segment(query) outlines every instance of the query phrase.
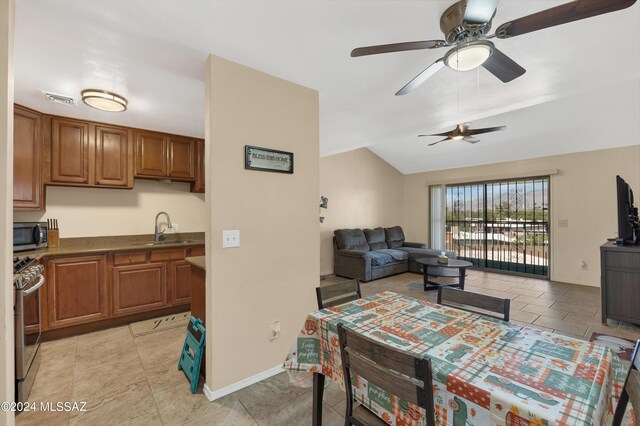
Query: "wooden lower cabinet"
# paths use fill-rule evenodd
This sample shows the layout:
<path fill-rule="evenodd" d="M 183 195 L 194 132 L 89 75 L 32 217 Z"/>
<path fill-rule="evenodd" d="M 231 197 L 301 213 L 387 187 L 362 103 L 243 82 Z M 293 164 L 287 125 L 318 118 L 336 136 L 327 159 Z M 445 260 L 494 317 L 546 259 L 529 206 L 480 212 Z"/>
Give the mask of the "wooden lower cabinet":
<path fill-rule="evenodd" d="M 48 329 L 51 329 L 92 322 L 108 318 L 108 297 L 106 277 L 106 255 L 99 255 L 95 256 L 82 256 L 67 258 L 58 258 L 50 259 L 47 263 L 47 285 L 46 291 L 47 297 Z"/>
<path fill-rule="evenodd" d="M 204 252 L 204 247 L 196 246 L 188 249 L 183 248 L 140 250 L 126 252 L 106 253 L 99 255 L 50 258 L 46 263 L 46 279 L 42 294 L 43 328 L 48 330 L 73 326 L 149 312 L 165 310 L 174 307 L 191 304 L 191 265 L 184 260 L 187 255 L 198 255 Z"/>
<path fill-rule="evenodd" d="M 173 274 L 171 298 L 171 303 L 174 305 L 189 304 L 191 301 L 191 264 L 184 260 L 183 260 L 173 262 Z"/>
<path fill-rule="evenodd" d="M 113 316 L 119 316 L 149 311 L 165 307 L 167 306 L 167 265 L 164 263 L 151 263 L 142 265 L 115 267 L 112 268 L 112 311 Z"/>

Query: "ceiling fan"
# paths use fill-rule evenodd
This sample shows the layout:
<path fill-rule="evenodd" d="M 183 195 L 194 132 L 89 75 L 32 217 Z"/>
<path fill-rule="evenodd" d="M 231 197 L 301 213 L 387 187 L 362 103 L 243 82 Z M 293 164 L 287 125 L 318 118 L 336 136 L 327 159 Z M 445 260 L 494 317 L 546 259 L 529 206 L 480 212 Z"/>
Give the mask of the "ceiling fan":
<path fill-rule="evenodd" d="M 432 146 L 448 140 L 462 140 L 466 142 L 475 144 L 480 141 L 472 136 L 474 135 L 498 131 L 505 130 L 507 126 L 500 126 L 488 128 L 476 129 L 469 129 L 469 123 L 463 123 L 457 125 L 452 131 L 435 134 L 425 135 L 418 135 L 418 137 L 433 136 L 446 136 L 444 139 L 430 144 L 427 146 Z"/>
<path fill-rule="evenodd" d="M 495 47 L 489 39 L 494 38 L 503 39 L 627 8 L 633 5 L 637 0 L 579 0 L 570 2 L 504 23 L 498 27 L 494 34 L 489 33 L 499 0 L 460 0 L 448 8 L 440 18 L 440 27 L 445 36 L 445 40 L 434 40 L 397 43 L 356 48 L 351 52 L 351 56 L 355 57 L 385 53 L 451 47 L 447 53 L 424 70 L 397 92 L 396 95 L 403 95 L 412 91 L 445 66 L 461 71 L 466 71 L 482 66 L 503 82 L 507 83 L 523 75 L 526 70 Z"/>

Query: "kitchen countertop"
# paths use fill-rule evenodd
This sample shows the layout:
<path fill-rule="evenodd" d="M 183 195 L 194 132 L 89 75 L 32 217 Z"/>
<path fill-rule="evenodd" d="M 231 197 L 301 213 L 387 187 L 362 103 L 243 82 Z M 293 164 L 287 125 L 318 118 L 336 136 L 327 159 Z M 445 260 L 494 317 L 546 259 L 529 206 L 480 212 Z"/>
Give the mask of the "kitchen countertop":
<path fill-rule="evenodd" d="M 193 257 L 187 257 L 184 259 L 192 265 L 206 271 L 206 260 L 205 256 L 197 256 Z"/>
<path fill-rule="evenodd" d="M 95 237 L 63 238 L 60 239 L 60 247 L 54 248 L 50 248 L 14 253 L 14 256 L 27 256 L 39 259 L 44 257 L 107 252 L 144 250 L 151 249 L 155 250 L 160 249 L 199 246 L 205 244 L 203 232 L 185 233 L 169 234 L 165 236 L 166 243 L 157 245 L 145 245 L 143 244 L 153 242 L 154 234 Z"/>

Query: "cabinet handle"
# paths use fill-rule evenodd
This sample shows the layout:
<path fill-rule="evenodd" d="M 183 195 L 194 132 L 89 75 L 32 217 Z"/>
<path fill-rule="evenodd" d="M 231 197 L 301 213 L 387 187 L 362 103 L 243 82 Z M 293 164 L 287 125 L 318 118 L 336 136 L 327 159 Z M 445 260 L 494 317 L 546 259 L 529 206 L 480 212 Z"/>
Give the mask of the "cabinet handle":
<path fill-rule="evenodd" d="M 129 256 L 129 263 L 132 263 L 132 258 L 133 257 Z"/>

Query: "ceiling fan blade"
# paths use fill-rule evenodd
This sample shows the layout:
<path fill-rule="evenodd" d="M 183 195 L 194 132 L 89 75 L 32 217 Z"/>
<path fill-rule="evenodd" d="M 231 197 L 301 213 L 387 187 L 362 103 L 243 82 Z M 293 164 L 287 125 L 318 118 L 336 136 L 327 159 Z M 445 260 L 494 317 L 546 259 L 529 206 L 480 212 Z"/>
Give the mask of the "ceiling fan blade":
<path fill-rule="evenodd" d="M 519 77 L 524 74 L 526 70 L 498 49 L 494 47 L 491 56 L 481 65 L 503 82 L 507 83 Z"/>
<path fill-rule="evenodd" d="M 450 140 L 450 138 L 447 138 L 443 139 L 439 141 L 429 144 L 428 145 L 428 146 L 432 146 L 448 140 Z"/>
<path fill-rule="evenodd" d="M 498 27 L 495 33 L 498 38 L 507 38 L 571 22 L 628 8 L 634 4 L 637 0 L 579 0 L 564 4 L 504 23 Z"/>
<path fill-rule="evenodd" d="M 499 0 L 467 0 L 464 16 L 464 21 L 471 23 L 487 23 L 492 19 L 495 13 Z"/>
<path fill-rule="evenodd" d="M 465 135 L 468 136 L 479 134 L 494 132 L 504 130 L 506 129 L 506 126 L 499 126 L 495 127 L 478 129 L 470 129 L 466 131 Z"/>
<path fill-rule="evenodd" d="M 390 44 L 370 46 L 353 49 L 351 53 L 351 57 L 357 57 L 378 54 L 395 52 L 415 50 L 431 49 L 445 46 L 448 44 L 443 40 L 431 40 L 427 41 L 422 41 L 406 42 Z"/>
<path fill-rule="evenodd" d="M 474 144 L 480 142 L 480 140 L 472 137 L 467 136 L 462 139 L 466 142 Z"/>
<path fill-rule="evenodd" d="M 451 132 L 442 132 L 444 133 L 430 134 L 424 134 L 418 135 L 418 137 L 433 136 L 447 136 L 447 137 L 451 136 Z"/>
<path fill-rule="evenodd" d="M 440 58 L 424 70 L 408 83 L 398 91 L 395 95 L 397 96 L 406 94 L 413 90 L 422 84 L 430 77 L 438 71 L 445 66 L 444 63 L 443 58 Z"/>

